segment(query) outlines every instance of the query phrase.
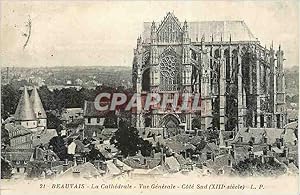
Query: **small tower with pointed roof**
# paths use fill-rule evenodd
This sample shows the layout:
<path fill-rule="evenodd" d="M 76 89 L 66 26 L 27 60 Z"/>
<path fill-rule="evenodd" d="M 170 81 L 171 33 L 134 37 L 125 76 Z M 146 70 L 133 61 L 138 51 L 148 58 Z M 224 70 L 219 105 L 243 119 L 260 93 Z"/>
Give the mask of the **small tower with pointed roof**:
<path fill-rule="evenodd" d="M 47 118 L 46 113 L 45 111 L 41 100 L 36 87 L 34 87 L 31 94 L 30 99 L 30 103 L 31 101 L 33 111 L 35 116 L 37 120 L 37 126 L 43 128 L 41 129 L 46 129 L 47 127 Z"/>
<path fill-rule="evenodd" d="M 16 111 L 14 115 L 15 121 L 15 123 L 23 126 L 29 129 L 31 129 L 33 130 L 37 128 L 37 120 L 33 110 L 32 106 L 26 86 L 24 86 L 24 89 L 18 104 Z"/>

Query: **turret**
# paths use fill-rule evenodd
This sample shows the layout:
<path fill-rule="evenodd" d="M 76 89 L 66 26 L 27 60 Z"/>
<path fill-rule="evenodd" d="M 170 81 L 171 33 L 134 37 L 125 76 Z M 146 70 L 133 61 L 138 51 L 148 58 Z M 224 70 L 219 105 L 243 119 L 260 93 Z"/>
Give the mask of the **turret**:
<path fill-rule="evenodd" d="M 36 117 L 33 110 L 31 102 L 29 98 L 29 97 L 26 85 L 25 87 L 24 85 L 24 89 L 18 104 L 16 111 L 14 115 L 15 121 L 15 123 L 23 126 L 30 129 L 36 129 L 37 125 L 37 122 Z"/>
<path fill-rule="evenodd" d="M 153 20 L 151 27 L 151 43 L 155 43 L 157 38 L 156 26 L 154 21 Z"/>
<path fill-rule="evenodd" d="M 47 126 L 47 118 L 46 113 L 45 111 L 41 100 L 36 87 L 35 86 L 31 94 L 30 99 L 32 105 L 33 111 L 37 120 L 37 125 L 38 127 L 42 127 L 44 130 Z"/>
<path fill-rule="evenodd" d="M 186 19 L 183 26 L 183 43 L 189 43 L 190 41 L 188 31 L 188 27 Z"/>

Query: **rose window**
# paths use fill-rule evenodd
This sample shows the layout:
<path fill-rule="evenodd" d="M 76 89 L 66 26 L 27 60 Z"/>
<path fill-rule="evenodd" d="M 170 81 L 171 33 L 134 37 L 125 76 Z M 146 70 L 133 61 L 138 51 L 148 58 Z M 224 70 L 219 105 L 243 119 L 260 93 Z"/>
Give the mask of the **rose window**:
<path fill-rule="evenodd" d="M 175 75 L 176 71 L 176 58 L 174 56 L 168 55 L 163 58 L 162 59 L 160 63 L 160 70 L 163 77 L 167 77 L 168 78 L 172 77 L 172 79 Z"/>

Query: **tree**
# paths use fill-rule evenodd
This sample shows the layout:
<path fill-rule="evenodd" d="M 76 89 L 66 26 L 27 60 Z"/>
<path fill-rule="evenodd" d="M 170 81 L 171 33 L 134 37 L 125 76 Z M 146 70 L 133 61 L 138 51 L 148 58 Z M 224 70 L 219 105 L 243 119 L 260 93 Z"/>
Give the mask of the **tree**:
<path fill-rule="evenodd" d="M 4 128 L 4 124 L 1 129 L 1 140 L 2 146 L 3 144 L 6 145 L 10 145 L 9 132 Z"/>
<path fill-rule="evenodd" d="M 140 148 L 141 152 L 143 156 L 150 156 L 152 152 L 152 143 L 148 142 L 150 141 L 144 140 L 141 138 L 140 139 L 140 143 L 141 141 Z"/>
<path fill-rule="evenodd" d="M 200 117 L 197 117 L 193 119 L 192 122 L 192 127 L 193 129 L 198 128 L 196 129 L 201 129 L 201 121 Z"/>
<path fill-rule="evenodd" d="M 128 155 L 132 156 L 136 154 L 136 153 L 139 149 L 139 144 L 140 142 L 137 129 L 129 126 L 129 125 L 126 121 L 122 120 L 120 120 L 119 124 L 119 128 L 111 139 L 110 142 L 116 146 L 121 152 L 121 154 L 125 156 L 126 158 Z"/>
<path fill-rule="evenodd" d="M 14 113 L 18 104 L 19 99 L 21 95 L 16 88 L 13 87 L 13 85 L 9 84 L 2 86 L 1 95 L 1 114 L 3 119 L 5 119 L 7 118 Z"/>
<path fill-rule="evenodd" d="M 138 132 L 139 131 L 135 128 L 130 126 L 128 121 L 121 119 L 119 123 L 119 128 L 111 139 L 110 142 L 111 144 L 115 144 L 115 145 L 119 151 L 120 150 L 121 154 L 125 156 L 125 157 L 134 155 L 139 151 L 137 150 L 141 150 L 142 154 L 149 157 L 152 151 L 152 145 L 150 142 L 146 141 L 139 137 Z"/>
<path fill-rule="evenodd" d="M 28 162 L 27 169 L 28 170 L 27 173 L 27 177 L 32 178 L 36 178 L 40 177 L 44 170 L 45 171 L 47 167 L 47 166 L 45 162 L 43 161 L 31 161 L 33 162 Z"/>
<path fill-rule="evenodd" d="M 248 158 L 243 161 L 241 161 L 236 165 L 233 167 L 236 171 L 238 175 L 245 176 L 275 176 L 284 174 L 286 171 L 286 169 L 279 163 L 273 160 L 268 161 L 264 163 L 259 159 L 257 158 L 251 160 Z"/>
<path fill-rule="evenodd" d="M 202 149 L 204 149 L 207 144 L 207 142 L 206 141 L 202 139 L 196 146 L 196 153 L 200 153 Z"/>
<path fill-rule="evenodd" d="M 67 159 L 68 158 L 67 149 L 65 145 L 65 143 L 62 137 L 61 136 L 58 136 L 51 138 L 48 145 L 53 146 L 53 150 L 57 155 L 60 159 L 61 160 Z"/>
<path fill-rule="evenodd" d="M 12 175 L 12 167 L 10 163 L 6 160 L 1 157 L 1 179 L 10 179 Z"/>

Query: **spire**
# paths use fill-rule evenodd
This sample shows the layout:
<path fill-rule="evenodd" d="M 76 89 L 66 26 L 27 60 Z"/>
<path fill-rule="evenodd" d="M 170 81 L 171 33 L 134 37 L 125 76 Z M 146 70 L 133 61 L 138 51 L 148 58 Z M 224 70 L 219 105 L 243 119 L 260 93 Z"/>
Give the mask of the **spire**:
<path fill-rule="evenodd" d="M 15 120 L 20 121 L 31 121 L 36 120 L 35 114 L 34 114 L 31 103 L 29 97 L 28 93 L 27 88 L 28 87 L 24 86 L 24 90 L 19 101 L 14 117 L 15 117 Z"/>
<path fill-rule="evenodd" d="M 230 33 L 229 42 L 231 42 L 232 38 L 231 39 L 231 35 Z"/>
<path fill-rule="evenodd" d="M 45 110 L 44 111 L 43 105 L 42 103 L 36 87 L 35 86 L 32 92 L 30 97 L 30 101 L 32 105 L 33 111 L 36 117 L 39 118 L 47 118 Z"/>
<path fill-rule="evenodd" d="M 281 44 L 279 44 L 279 51 L 281 51 Z"/>

